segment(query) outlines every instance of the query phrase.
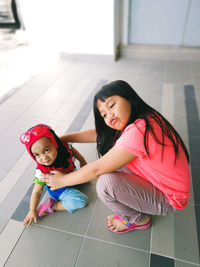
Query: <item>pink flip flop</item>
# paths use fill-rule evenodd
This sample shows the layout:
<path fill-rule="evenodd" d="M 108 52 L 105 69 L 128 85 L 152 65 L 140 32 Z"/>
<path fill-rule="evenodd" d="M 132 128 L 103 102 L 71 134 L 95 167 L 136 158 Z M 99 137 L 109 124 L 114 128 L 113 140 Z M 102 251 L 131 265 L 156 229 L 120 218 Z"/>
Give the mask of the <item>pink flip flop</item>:
<path fill-rule="evenodd" d="M 108 219 L 106 222 L 107 227 L 113 232 L 116 233 L 120 234 L 130 232 L 128 231 L 137 230 L 143 230 L 148 229 L 151 225 L 151 219 L 147 224 L 139 225 L 135 225 L 137 224 L 127 222 L 122 219 L 116 214 L 115 214 L 113 218 L 114 219 L 121 221 L 122 223 L 128 227 L 129 228 L 121 231 L 114 231 L 113 228 L 112 230 L 108 224 Z"/>
<path fill-rule="evenodd" d="M 38 217 L 41 217 L 46 215 L 51 214 L 54 212 L 54 206 L 56 202 L 57 201 L 51 198 L 48 199 L 43 203 L 39 205 L 37 209 L 38 215 Z"/>

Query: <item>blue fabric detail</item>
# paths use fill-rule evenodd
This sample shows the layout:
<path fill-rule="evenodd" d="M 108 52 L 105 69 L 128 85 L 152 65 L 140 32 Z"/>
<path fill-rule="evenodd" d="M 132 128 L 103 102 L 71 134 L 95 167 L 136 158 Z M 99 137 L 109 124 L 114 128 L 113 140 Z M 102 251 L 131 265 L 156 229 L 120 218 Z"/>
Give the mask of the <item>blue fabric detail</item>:
<path fill-rule="evenodd" d="M 65 191 L 60 195 L 59 199 L 62 203 L 62 204 L 66 210 L 70 213 L 72 213 L 78 209 L 80 209 L 86 206 L 88 202 L 88 197 L 84 194 L 78 190 L 72 187 L 65 189 Z"/>
<path fill-rule="evenodd" d="M 46 185 L 45 186 L 45 187 L 51 197 L 57 201 L 58 201 L 60 196 L 65 190 L 69 188 L 70 187 L 65 187 L 54 190 L 50 190 L 50 187 Z"/>

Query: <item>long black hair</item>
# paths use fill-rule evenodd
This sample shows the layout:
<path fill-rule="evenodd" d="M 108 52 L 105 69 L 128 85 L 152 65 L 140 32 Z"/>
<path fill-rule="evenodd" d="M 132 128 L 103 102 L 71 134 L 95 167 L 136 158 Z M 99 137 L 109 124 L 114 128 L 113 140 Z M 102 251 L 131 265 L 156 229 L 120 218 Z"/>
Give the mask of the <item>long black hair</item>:
<path fill-rule="evenodd" d="M 117 80 L 106 85 L 101 88 L 96 94 L 94 98 L 93 105 L 93 109 L 95 121 L 95 125 L 97 134 L 97 149 L 99 157 L 103 155 L 109 151 L 114 145 L 116 141 L 119 137 L 122 131 L 115 130 L 107 126 L 104 121 L 98 109 L 97 104 L 97 100 L 105 101 L 109 97 L 116 95 L 122 97 L 130 102 L 131 106 L 131 112 L 129 120 L 127 124 L 128 125 L 134 122 L 140 118 L 144 120 L 146 124 L 146 127 L 144 135 L 144 145 L 146 152 L 149 157 L 148 138 L 150 133 L 158 144 L 162 145 L 162 156 L 164 151 L 165 143 L 165 137 L 169 138 L 173 145 L 175 156 L 175 163 L 179 154 L 179 150 L 178 148 L 180 144 L 184 151 L 189 163 L 189 155 L 185 145 L 183 141 L 177 132 L 171 124 L 157 111 L 143 101 L 139 96 L 127 82 L 121 80 Z M 152 126 L 150 120 L 153 119 L 158 124 L 162 131 L 162 140 L 159 140 Z"/>

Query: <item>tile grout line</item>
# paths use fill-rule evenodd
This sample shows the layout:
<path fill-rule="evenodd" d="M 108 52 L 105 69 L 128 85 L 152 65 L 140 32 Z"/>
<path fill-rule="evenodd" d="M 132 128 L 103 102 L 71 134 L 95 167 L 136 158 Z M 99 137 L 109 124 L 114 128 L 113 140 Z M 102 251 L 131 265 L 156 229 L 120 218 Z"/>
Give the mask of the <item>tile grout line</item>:
<path fill-rule="evenodd" d="M 144 250 L 137 248 L 124 245 L 120 245 L 122 244 L 112 242 L 105 240 L 92 237 L 79 234 L 78 234 L 71 232 L 60 230 L 46 226 L 42 225 L 34 225 L 34 227 L 39 227 L 49 229 L 55 231 L 57 231 L 63 233 L 72 235 L 81 237 L 85 239 L 95 240 L 96 241 L 108 244 L 115 245 L 120 247 L 127 248 L 129 249 L 138 251 L 148 253 L 149 255 L 149 251 Z M 161 254 L 155 254 L 153 255 L 158 255 L 163 257 L 175 260 L 178 260 L 182 262 L 191 264 L 191 263 L 196 265 L 194 266 L 200 266 L 200 264 L 195 263 L 188 261 L 183 260 L 178 258 L 172 257 L 168 257 L 167 255 Z"/>
<path fill-rule="evenodd" d="M 93 209 L 93 210 L 91 214 L 90 218 L 88 222 L 88 224 L 86 228 L 86 230 L 84 236 L 85 237 L 87 237 L 88 230 L 92 220 L 93 215 L 95 211 L 95 209 L 97 205 L 97 196 L 95 202 Z"/>
<path fill-rule="evenodd" d="M 8 251 L 6 252 L 9 252 L 8 255 L 4 256 L 6 255 L 3 255 L 4 259 L 6 256 L 6 260 L 3 260 L 4 262 L 3 266 L 5 266 L 9 259 L 13 251 L 17 245 L 17 244 L 20 239 L 26 228 L 27 227 L 23 227 L 23 230 L 21 232 L 17 237 L 16 241 L 13 242 L 15 242 L 11 249 Z M 11 221 L 15 222 L 17 221 L 13 220 Z M 2 234 L 1 237 L 2 239 Z M 1 260 L 2 262 L 2 259 Z"/>
<path fill-rule="evenodd" d="M 94 240 L 105 243 L 118 246 L 121 247 L 127 248 L 133 250 L 135 250 L 147 253 L 149 254 L 149 251 L 143 250 L 138 248 L 126 246 L 127 245 L 123 245 L 116 243 L 115 243 L 105 240 L 92 237 L 79 234 L 77 234 L 75 233 L 62 230 L 60 230 L 50 227 L 42 225 L 34 225 L 34 227 L 39 227 L 44 228 L 55 231 L 63 233 L 72 235 L 82 237 L 82 238 Z"/>
<path fill-rule="evenodd" d="M 91 223 L 92 217 L 94 213 L 97 203 L 97 198 L 96 198 L 92 213 L 91 214 L 90 219 L 89 219 L 87 227 L 84 235 L 83 238 L 81 245 L 79 249 L 78 253 L 74 267 L 76 267 L 78 263 L 80 256 L 82 248 L 84 244 L 85 240 L 87 236 L 86 235 L 88 231 L 89 227 Z"/>
<path fill-rule="evenodd" d="M 151 252 L 152 248 L 153 238 L 152 239 L 153 233 L 153 225 L 152 223 L 151 229 L 151 233 L 150 244 L 149 257 L 149 267 L 151 262 L 151 258 L 152 250 Z"/>

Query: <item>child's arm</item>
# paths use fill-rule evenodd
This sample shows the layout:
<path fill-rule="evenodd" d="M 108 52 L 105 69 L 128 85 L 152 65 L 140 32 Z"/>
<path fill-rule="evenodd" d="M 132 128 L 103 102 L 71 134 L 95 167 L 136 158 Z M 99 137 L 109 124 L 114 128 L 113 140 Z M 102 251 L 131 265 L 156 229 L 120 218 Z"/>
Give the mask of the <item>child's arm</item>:
<path fill-rule="evenodd" d="M 80 167 L 82 167 L 87 164 L 86 160 L 85 159 L 79 151 L 72 146 L 72 149 L 74 157 L 80 162 Z"/>
<path fill-rule="evenodd" d="M 37 208 L 41 195 L 43 191 L 43 186 L 39 185 L 40 184 L 35 184 L 33 189 L 30 201 L 30 209 L 28 213 L 23 222 L 24 225 L 30 226 L 32 223 L 34 219 L 35 223 L 37 222 Z"/>
<path fill-rule="evenodd" d="M 64 135 L 60 137 L 61 141 L 67 143 L 67 142 L 76 143 L 95 143 L 96 141 L 97 136 L 96 131 L 95 129 L 89 129 L 91 130 L 86 130 L 84 131 L 71 133 Z"/>

